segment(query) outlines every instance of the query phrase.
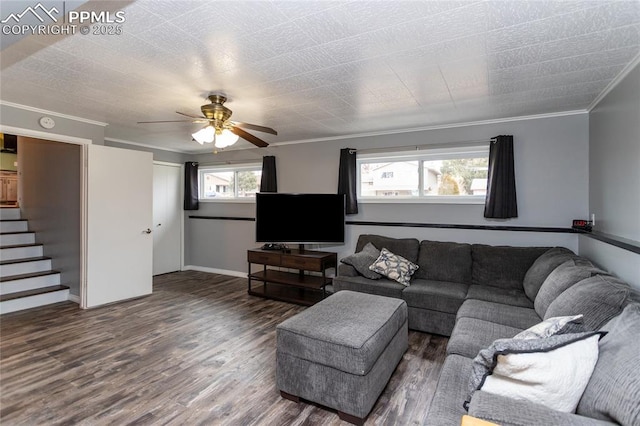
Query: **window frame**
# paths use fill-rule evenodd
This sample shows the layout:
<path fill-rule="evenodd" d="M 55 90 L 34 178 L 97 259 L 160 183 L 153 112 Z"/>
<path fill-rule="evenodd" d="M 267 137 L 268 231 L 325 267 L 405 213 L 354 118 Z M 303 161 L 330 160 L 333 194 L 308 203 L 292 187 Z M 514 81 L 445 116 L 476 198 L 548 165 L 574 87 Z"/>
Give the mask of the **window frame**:
<path fill-rule="evenodd" d="M 389 151 L 374 153 L 359 154 L 356 161 L 357 173 L 357 199 L 359 203 L 379 203 L 384 204 L 403 203 L 464 204 L 485 204 L 486 195 L 424 195 L 424 161 L 444 160 L 460 158 L 474 158 L 489 157 L 489 145 L 479 145 L 459 147 L 446 147 L 430 148 L 408 151 Z M 366 196 L 361 195 L 362 187 L 362 178 L 361 174 L 362 164 L 386 162 L 385 161 L 393 162 L 400 161 L 418 161 L 418 196 L 398 196 L 394 197 Z"/>
<path fill-rule="evenodd" d="M 237 195 L 239 186 L 238 183 L 238 172 L 255 171 L 262 172 L 262 163 L 244 163 L 242 164 L 227 164 L 221 165 L 201 166 L 198 170 L 198 196 L 199 202 L 228 202 L 255 203 L 256 197 L 238 197 Z M 234 196 L 230 197 L 208 198 L 204 197 L 204 174 L 213 172 L 215 173 L 234 172 Z"/>

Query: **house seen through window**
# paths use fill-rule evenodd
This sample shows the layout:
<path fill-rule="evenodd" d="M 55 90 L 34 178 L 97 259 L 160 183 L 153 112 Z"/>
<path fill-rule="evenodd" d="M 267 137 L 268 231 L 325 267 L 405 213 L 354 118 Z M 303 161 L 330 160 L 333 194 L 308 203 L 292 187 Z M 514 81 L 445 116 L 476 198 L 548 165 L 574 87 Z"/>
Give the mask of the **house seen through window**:
<path fill-rule="evenodd" d="M 226 165 L 222 167 L 202 167 L 199 171 L 199 198 L 202 200 L 212 200 L 231 199 L 254 198 L 256 193 L 260 191 L 261 169 L 261 165 L 244 165 L 235 167 Z"/>
<path fill-rule="evenodd" d="M 386 199 L 445 200 L 483 199 L 486 193 L 488 162 L 488 147 L 480 146 L 476 147 L 459 147 L 407 152 L 389 152 L 382 154 L 366 154 L 358 158 L 359 172 L 358 195 L 360 199 Z"/>

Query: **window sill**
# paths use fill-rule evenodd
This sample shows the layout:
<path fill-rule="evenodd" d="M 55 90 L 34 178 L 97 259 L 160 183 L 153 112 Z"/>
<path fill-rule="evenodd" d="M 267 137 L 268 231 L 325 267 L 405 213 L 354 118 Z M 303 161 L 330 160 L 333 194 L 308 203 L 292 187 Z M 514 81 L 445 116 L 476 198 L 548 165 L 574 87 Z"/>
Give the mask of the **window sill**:
<path fill-rule="evenodd" d="M 255 204 L 255 198 L 221 198 L 217 199 L 199 199 L 200 204 L 201 203 L 251 203 Z"/>
<path fill-rule="evenodd" d="M 398 197 L 381 199 L 379 198 L 358 198 L 358 203 L 367 204 L 453 204 L 476 205 L 485 205 L 485 197 L 483 196 L 475 197 L 477 196 L 471 196 L 467 198 L 453 197 L 440 196 L 431 198 L 424 197 L 418 198 L 410 198 Z"/>

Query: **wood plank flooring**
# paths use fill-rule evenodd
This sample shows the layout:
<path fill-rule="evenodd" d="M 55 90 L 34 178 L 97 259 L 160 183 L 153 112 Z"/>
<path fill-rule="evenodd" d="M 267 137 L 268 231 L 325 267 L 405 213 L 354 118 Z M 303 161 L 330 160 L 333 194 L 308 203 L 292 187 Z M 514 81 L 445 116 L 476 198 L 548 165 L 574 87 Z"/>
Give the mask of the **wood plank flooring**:
<path fill-rule="evenodd" d="M 191 271 L 185 271 L 154 277 L 154 294 L 143 298 L 89 310 L 81 310 L 71 301 L 0 317 L 0 423 L 4 425 L 345 425 L 334 412 L 303 402 L 298 404 L 281 398 L 275 384 L 275 325 L 306 308 L 247 295 L 245 279 Z M 423 423 L 445 355 L 446 338 L 410 331 L 408 350 L 367 420 L 366 425 L 417 425 Z"/>

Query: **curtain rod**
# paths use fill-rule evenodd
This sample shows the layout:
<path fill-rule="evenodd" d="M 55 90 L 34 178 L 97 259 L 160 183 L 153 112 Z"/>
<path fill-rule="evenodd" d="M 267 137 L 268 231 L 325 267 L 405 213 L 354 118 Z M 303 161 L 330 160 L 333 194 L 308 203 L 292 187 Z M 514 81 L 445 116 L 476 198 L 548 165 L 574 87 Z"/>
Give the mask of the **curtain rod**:
<path fill-rule="evenodd" d="M 444 143 L 413 145 L 380 148 L 358 149 L 351 149 L 350 153 L 356 152 L 365 154 L 374 153 L 379 153 L 399 151 L 410 151 L 414 150 L 416 151 L 428 149 L 432 149 L 454 147 L 476 146 L 482 143 L 489 144 L 495 138 L 489 138 L 487 139 L 469 141 L 461 141 Z"/>

